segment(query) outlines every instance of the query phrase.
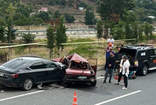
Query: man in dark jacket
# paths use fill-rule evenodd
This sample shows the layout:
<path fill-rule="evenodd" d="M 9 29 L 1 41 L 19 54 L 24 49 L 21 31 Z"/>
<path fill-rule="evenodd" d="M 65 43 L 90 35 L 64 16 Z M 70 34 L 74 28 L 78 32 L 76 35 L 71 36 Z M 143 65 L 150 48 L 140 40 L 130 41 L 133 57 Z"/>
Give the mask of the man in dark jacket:
<path fill-rule="evenodd" d="M 111 83 L 111 80 L 112 76 L 115 63 L 115 58 L 114 53 L 110 52 L 110 55 L 108 59 L 107 58 L 106 67 L 106 71 L 104 81 L 103 83 L 106 83 L 106 81 L 109 73 L 109 83 Z"/>

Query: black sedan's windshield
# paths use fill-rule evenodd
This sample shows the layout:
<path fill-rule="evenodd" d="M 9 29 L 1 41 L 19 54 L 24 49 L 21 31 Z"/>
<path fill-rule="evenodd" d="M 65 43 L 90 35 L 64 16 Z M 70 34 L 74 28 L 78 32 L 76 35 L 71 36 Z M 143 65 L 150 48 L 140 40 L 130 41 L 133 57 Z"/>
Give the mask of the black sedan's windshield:
<path fill-rule="evenodd" d="M 17 58 L 19 59 L 14 59 L 7 62 L 2 65 L 2 66 L 12 69 L 16 69 L 16 70 L 21 68 L 25 68 L 29 63 L 30 65 L 30 60 L 23 59 Z"/>

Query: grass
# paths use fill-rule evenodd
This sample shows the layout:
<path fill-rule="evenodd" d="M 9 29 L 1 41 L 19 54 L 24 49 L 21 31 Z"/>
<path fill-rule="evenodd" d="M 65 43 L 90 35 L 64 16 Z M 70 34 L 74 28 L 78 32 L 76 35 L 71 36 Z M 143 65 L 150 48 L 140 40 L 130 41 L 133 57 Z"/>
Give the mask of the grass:
<path fill-rule="evenodd" d="M 78 42 L 88 42 L 95 41 L 93 39 L 89 38 L 80 38 L 76 39 L 69 39 L 71 40 L 67 42 L 69 43 Z"/>

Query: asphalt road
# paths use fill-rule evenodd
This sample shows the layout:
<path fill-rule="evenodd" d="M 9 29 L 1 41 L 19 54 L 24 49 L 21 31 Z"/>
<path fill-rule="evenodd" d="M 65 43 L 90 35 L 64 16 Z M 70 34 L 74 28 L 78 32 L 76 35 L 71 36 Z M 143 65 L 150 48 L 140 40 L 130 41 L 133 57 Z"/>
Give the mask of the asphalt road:
<path fill-rule="evenodd" d="M 71 88 L 64 88 L 61 86 L 53 88 L 51 87 L 47 90 L 38 90 L 38 89 L 34 87 L 31 91 L 22 91 L 18 89 L 8 88 L 4 88 L 4 92 L 0 92 L 0 105 L 72 105 L 75 90 L 77 94 L 78 105 L 155 105 L 156 101 L 155 96 L 156 98 L 156 71 L 154 71 L 150 72 L 147 76 L 139 76 L 135 79 L 133 80 L 129 80 L 129 86 L 127 90 L 122 90 L 122 86 L 120 84 L 119 86 L 113 84 L 117 81 L 113 79 L 111 84 L 107 82 L 107 83 L 103 84 L 103 77 L 104 71 L 98 71 L 97 76 L 98 81 L 96 87 L 91 87 L 88 85 L 82 84 L 71 86 L 69 87 Z"/>

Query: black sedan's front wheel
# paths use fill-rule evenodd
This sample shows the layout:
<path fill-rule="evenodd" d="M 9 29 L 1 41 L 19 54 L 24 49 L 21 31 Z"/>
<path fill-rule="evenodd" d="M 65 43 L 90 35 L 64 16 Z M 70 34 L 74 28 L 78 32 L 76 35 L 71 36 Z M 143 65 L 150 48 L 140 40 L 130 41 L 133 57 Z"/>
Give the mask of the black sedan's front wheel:
<path fill-rule="evenodd" d="M 22 85 L 22 89 L 26 91 L 31 90 L 33 86 L 33 82 L 32 79 L 28 79 L 30 78 L 26 79 L 25 79 Z"/>

